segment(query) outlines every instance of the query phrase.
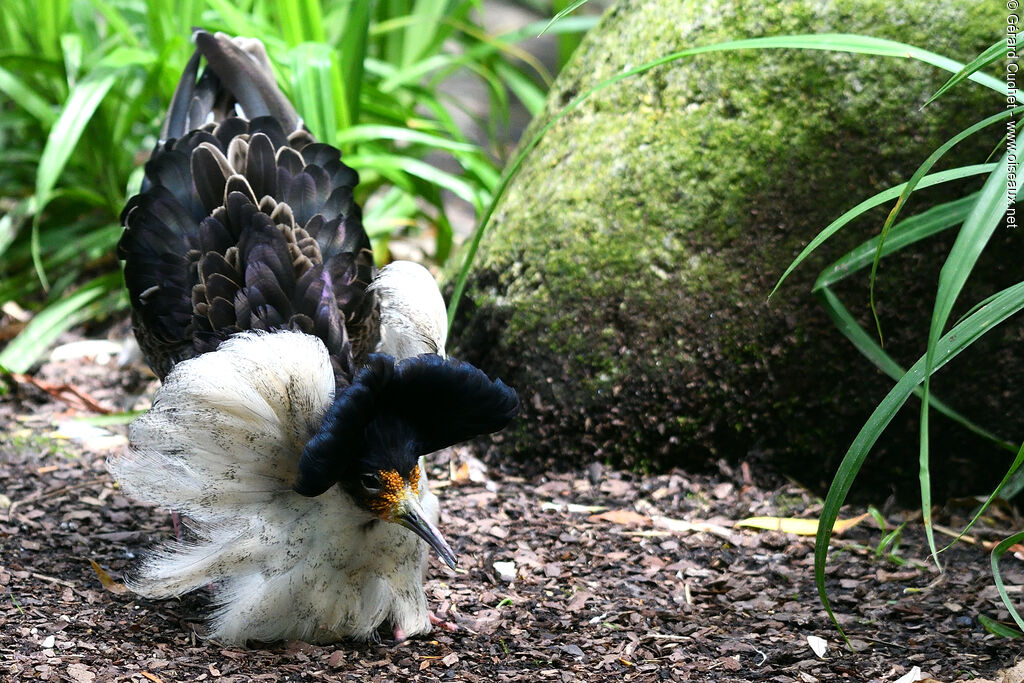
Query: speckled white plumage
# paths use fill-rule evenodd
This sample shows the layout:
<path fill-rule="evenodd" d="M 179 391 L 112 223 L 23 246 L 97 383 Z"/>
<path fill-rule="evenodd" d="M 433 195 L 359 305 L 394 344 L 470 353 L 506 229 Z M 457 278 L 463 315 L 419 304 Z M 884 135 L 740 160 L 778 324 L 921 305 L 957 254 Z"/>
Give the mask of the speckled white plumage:
<path fill-rule="evenodd" d="M 312 499 L 291 491 L 301 451 L 334 397 L 334 380 L 326 349 L 317 338 L 296 332 L 237 334 L 214 351 L 178 364 L 167 377 L 150 411 L 131 425 L 129 452 L 110 459 L 109 468 L 124 490 L 137 499 L 183 513 L 195 538 L 185 543 L 170 541 L 155 549 L 128 582 L 133 590 L 150 598 L 167 598 L 209 586 L 218 608 L 209 623 L 209 636 L 228 643 L 285 639 L 325 642 L 345 637 L 369 638 L 384 621 L 409 636 L 429 631 L 431 625 L 422 583 L 428 557 L 428 547 L 406 528 L 379 520 L 357 506 L 338 485 Z M 419 502 L 434 525 L 439 519 L 438 503 L 421 473 Z"/>
<path fill-rule="evenodd" d="M 422 265 L 408 261 L 395 261 L 381 269 L 366 291 L 375 294 L 380 302 L 380 341 L 376 350 L 400 359 L 424 353 L 436 353 L 444 357 L 447 331 L 447 321 L 445 305 L 433 276 Z"/>

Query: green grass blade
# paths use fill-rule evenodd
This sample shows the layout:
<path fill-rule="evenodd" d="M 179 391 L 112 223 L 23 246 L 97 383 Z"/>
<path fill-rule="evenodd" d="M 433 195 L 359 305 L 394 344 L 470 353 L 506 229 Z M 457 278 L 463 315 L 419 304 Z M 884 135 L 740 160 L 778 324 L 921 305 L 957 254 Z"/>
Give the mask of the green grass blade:
<path fill-rule="evenodd" d="M 875 286 L 877 271 L 881 257 L 881 250 L 891 227 L 906 201 L 915 190 L 920 181 L 936 162 L 958 143 L 989 126 L 1012 117 L 1024 110 L 1024 106 L 998 113 L 972 125 L 958 133 L 934 150 L 929 156 L 914 172 L 897 200 L 896 204 L 887 217 L 880 232 L 881 236 L 872 265 L 869 281 L 869 296 L 870 306 L 878 335 L 882 340 L 882 332 L 875 299 Z"/>
<path fill-rule="evenodd" d="M 566 5 L 565 2 L 557 3 L 564 5 L 548 22 L 537 36 L 540 37 L 547 33 L 551 26 L 560 19 L 570 14 L 587 4 L 591 0 L 573 0 Z"/>
<path fill-rule="evenodd" d="M 78 82 L 71 92 L 59 117 L 48 135 L 37 173 L 35 193 L 44 205 L 56 182 L 94 113 L 116 80 L 116 74 L 109 72 L 101 74 L 93 74 Z"/>
<path fill-rule="evenodd" d="M 963 198 L 933 207 L 920 214 L 911 217 L 893 226 L 884 242 L 881 235 L 877 235 L 854 248 L 822 271 L 814 285 L 812 291 L 828 287 L 873 264 L 881 249 L 880 257 L 884 257 L 916 242 L 962 223 L 972 209 L 979 194 L 973 193 Z"/>
<path fill-rule="evenodd" d="M 109 27 L 119 38 L 121 43 L 136 48 L 141 47 L 140 40 L 133 29 L 129 18 L 120 8 L 105 0 L 89 0 L 97 15 L 102 17 Z"/>
<path fill-rule="evenodd" d="M 398 171 L 421 179 L 432 185 L 448 190 L 460 198 L 470 203 L 480 212 L 489 199 L 477 188 L 459 177 L 441 170 L 419 159 L 390 154 L 354 154 L 347 157 L 347 163 L 361 170 L 369 168 L 393 178 L 393 172 Z"/>
<path fill-rule="evenodd" d="M 1004 154 L 997 166 L 989 175 L 970 214 L 966 218 L 959 234 L 940 272 L 938 290 L 929 335 L 929 346 L 933 348 L 943 330 L 957 298 L 986 244 L 1005 213 L 1007 197 L 1008 155 Z M 930 349 L 929 358 L 935 355 Z"/>
<path fill-rule="evenodd" d="M 999 543 L 991 552 L 991 564 L 997 590 L 1003 603 L 1022 632 L 1024 632 L 1024 619 L 1014 606 L 1012 601 L 1009 597 L 999 569 L 999 560 L 1013 545 L 1024 542 L 1024 532 L 1018 532 Z"/>
<path fill-rule="evenodd" d="M 537 115 L 543 108 L 546 97 L 546 93 L 521 71 L 504 62 L 500 62 L 494 66 L 498 76 L 519 100 L 532 116 Z"/>
<path fill-rule="evenodd" d="M 339 132 L 337 141 L 342 144 L 357 144 L 370 141 L 385 140 L 413 144 L 421 144 L 434 149 L 456 152 L 474 152 L 479 153 L 479 148 L 471 143 L 455 141 L 436 135 L 403 127 L 379 124 L 360 124 Z"/>
<path fill-rule="evenodd" d="M 825 584 L 825 568 L 831 531 L 846 498 L 866 457 L 882 433 L 919 384 L 925 380 L 927 367 L 933 374 L 979 338 L 1024 308 L 1024 281 L 1001 291 L 980 308 L 956 325 L 935 344 L 933 362 L 929 364 L 927 356 L 920 358 L 900 380 L 874 410 L 844 456 L 827 494 L 819 521 L 819 528 L 815 545 L 815 582 L 822 603 L 836 627 L 842 632 L 831 607 Z"/>
<path fill-rule="evenodd" d="M 289 51 L 293 100 L 298 111 L 302 112 L 304 123 L 317 138 L 333 146 L 337 146 L 337 127 L 338 115 L 335 109 L 335 87 L 340 88 L 340 72 L 334 60 L 334 50 L 326 44 L 305 42 Z"/>
<path fill-rule="evenodd" d="M 461 55 L 437 54 L 423 59 L 405 67 L 394 69 L 391 75 L 379 84 L 379 89 L 384 93 L 390 93 L 407 86 L 418 83 L 433 72 L 442 70 L 447 67 L 470 62 L 467 58 Z"/>
<path fill-rule="evenodd" d="M 269 32 L 269 27 L 265 26 L 257 17 L 239 9 L 236 3 L 226 0 L 205 0 L 208 5 L 220 16 L 226 26 L 223 28 L 229 28 L 231 33 L 235 35 L 256 36 L 266 36 Z"/>
<path fill-rule="evenodd" d="M 92 313 L 85 308 L 98 299 L 120 283 L 120 273 L 111 273 L 95 279 L 81 288 L 73 294 L 49 306 L 37 314 L 17 337 L 8 344 L 0 354 L 0 365 L 12 372 L 25 372 L 42 355 L 61 333 L 88 318 Z"/>
<path fill-rule="evenodd" d="M 279 0 L 276 5 L 280 23 L 281 33 L 287 45 L 294 48 L 305 42 L 325 43 L 326 39 L 323 18 L 319 2 L 315 0 Z"/>
<path fill-rule="evenodd" d="M 983 614 L 978 614 L 977 619 L 986 631 L 1002 638 L 1011 639 L 1021 638 L 1024 634 L 1017 630 L 1004 625 L 997 621 Z"/>
<path fill-rule="evenodd" d="M 940 272 L 938 288 L 930 328 L 926 357 L 926 369 L 921 407 L 919 465 L 923 516 L 926 534 L 933 558 L 938 566 L 938 560 L 931 517 L 931 507 L 929 461 L 929 409 L 930 379 L 936 359 L 936 347 L 957 299 L 976 262 L 995 229 L 1004 216 L 1007 203 L 1008 158 L 1007 152 L 987 179 L 971 212 L 966 219 Z"/>
<path fill-rule="evenodd" d="M 128 425 L 137 418 L 145 414 L 147 410 L 136 410 L 102 415 L 94 415 L 87 417 L 74 418 L 73 422 L 80 424 L 102 427 L 107 426 L 113 426 Z"/>
<path fill-rule="evenodd" d="M 1012 498 L 1013 493 L 1006 491 L 1007 486 L 1014 480 L 1014 476 L 1020 469 L 1024 461 L 1024 443 L 1017 451 L 1014 461 L 1011 465 L 999 484 L 987 498 L 983 505 L 980 507 L 971 520 L 960 533 L 960 534 L 942 549 L 943 552 L 950 547 L 960 539 L 963 535 L 967 533 L 984 513 L 995 499 L 999 497 L 1001 493 L 1006 493 L 1006 499 Z M 932 404 L 935 405 L 936 401 L 933 397 Z"/>
<path fill-rule="evenodd" d="M 415 198 L 411 194 L 396 186 L 392 186 L 372 203 L 368 204 L 363 216 L 364 227 L 372 240 L 380 240 L 385 238 L 398 228 L 412 224 L 409 217 L 415 215 L 418 210 Z"/>
<path fill-rule="evenodd" d="M 993 44 L 949 79 L 922 105 L 922 109 L 931 103 L 961 82 L 965 80 L 972 74 L 1001 59 L 1006 51 L 1006 40 L 999 40 Z"/>
<path fill-rule="evenodd" d="M 0 219 L 0 255 L 4 255 L 17 237 L 17 233 L 30 216 L 34 216 L 39 210 L 36 197 L 31 196 L 14 204 Z M 0 292 L 4 287 L 4 283 L 0 280 Z M 10 297 L 0 300 L 7 301 Z"/>
<path fill-rule="evenodd" d="M 814 251 L 844 226 L 868 211 L 899 196 L 909 183 L 903 183 L 881 192 L 865 200 L 846 212 L 819 232 L 790 264 L 779 279 L 769 295 L 769 298 L 774 295 L 791 273 Z M 989 173 L 996 168 L 997 164 L 980 164 L 952 169 L 924 176 L 917 185 L 920 189 L 977 175 Z"/>
<path fill-rule="evenodd" d="M 339 93 L 341 99 L 336 101 L 336 107 L 340 115 L 336 123 L 339 130 L 343 131 L 356 124 L 360 118 L 360 96 L 363 87 L 364 69 L 371 9 L 371 3 L 358 0 L 347 4 L 347 16 L 339 42 L 343 49 L 336 51 L 336 61 L 340 72 Z"/>
<path fill-rule="evenodd" d="M 555 23 L 570 14 L 583 5 L 590 1 L 588 0 L 574 0 L 558 11 L 545 25 L 537 35 L 540 36 L 547 32 L 550 27 Z"/>
<path fill-rule="evenodd" d="M 51 127 L 56 121 L 58 116 L 56 112 L 46 100 L 38 95 L 33 87 L 27 84 L 12 72 L 0 67 L 0 91 L 4 94 L 13 102 L 27 111 L 44 127 Z"/>
<path fill-rule="evenodd" d="M 897 381 L 907 373 L 856 321 L 847 308 L 828 287 L 821 287 L 817 292 L 827 313 L 840 331 L 854 346 L 860 353 L 891 378 Z M 1017 446 L 980 426 L 933 396 L 930 404 L 935 410 L 969 430 L 1011 452 L 1017 452 Z M 912 392 L 920 398 L 923 394 L 922 387 L 915 387 Z"/>
<path fill-rule="evenodd" d="M 446 35 L 450 35 L 450 28 L 443 25 L 447 13 L 456 9 L 446 0 L 414 0 L 410 15 L 411 23 L 404 28 L 404 34 L 402 44 L 402 55 L 399 63 L 404 67 L 422 60 L 423 56 L 435 51 L 431 49 L 431 45 L 439 45 Z"/>

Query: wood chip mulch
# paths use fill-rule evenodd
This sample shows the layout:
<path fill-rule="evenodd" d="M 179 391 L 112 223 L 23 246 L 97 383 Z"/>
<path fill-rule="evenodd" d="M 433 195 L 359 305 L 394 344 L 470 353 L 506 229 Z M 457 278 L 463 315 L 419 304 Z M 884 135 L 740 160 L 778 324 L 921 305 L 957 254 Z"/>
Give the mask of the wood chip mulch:
<path fill-rule="evenodd" d="M 167 513 L 135 504 L 115 488 L 103 465 L 107 451 L 124 447 L 125 426 L 83 425 L 86 409 L 44 389 L 51 384 L 68 384 L 110 410 L 144 407 L 155 386 L 137 372 L 118 369 L 115 360 L 100 358 L 45 363 L 28 383 L 9 379 L 0 409 L 0 680 L 90 681 L 467 681 L 800 681 L 1023 680 L 1024 668 L 999 674 L 1024 659 L 1023 642 L 994 636 L 981 626 L 978 615 L 1011 624 L 996 591 L 984 545 L 1024 527 L 1013 509 L 995 506 L 970 533 L 972 537 L 942 554 L 944 573 L 936 572 L 915 515 L 882 505 L 889 531 L 910 518 L 898 545 L 876 552 L 884 534 L 870 516 L 835 539 L 828 569 L 829 595 L 856 652 L 847 648 L 823 611 L 813 581 L 813 537 L 734 526 L 737 521 L 757 516 L 815 519 L 821 501 L 794 485 L 758 486 L 748 468 L 720 465 L 715 476 L 680 472 L 643 476 L 593 465 L 585 470 L 524 475 L 525 469 L 491 456 L 483 466 L 465 447 L 433 456 L 431 481 L 443 503 L 442 530 L 460 556 L 457 572 L 433 560 L 426 585 L 434 611 L 459 627 L 453 634 L 437 629 L 428 637 L 400 643 L 342 643 L 324 647 L 289 641 L 246 650 L 202 639 L 203 596 L 156 602 L 138 599 L 120 581 L 147 546 L 173 533 Z M 1024 551 L 1002 559 L 1003 580 L 1023 610 Z M 952 503 L 936 513 L 938 524 L 962 529 L 971 507 Z M 820 657 L 811 646 L 814 636 L 828 644 Z M 841 517 L 854 518 L 865 509 L 848 509 Z"/>

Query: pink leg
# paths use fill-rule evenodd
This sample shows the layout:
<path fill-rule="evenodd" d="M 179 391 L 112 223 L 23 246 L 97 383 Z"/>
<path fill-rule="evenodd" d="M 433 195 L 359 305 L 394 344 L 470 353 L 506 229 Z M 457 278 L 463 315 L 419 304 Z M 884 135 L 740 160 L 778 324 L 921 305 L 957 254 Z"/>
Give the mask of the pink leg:
<path fill-rule="evenodd" d="M 444 620 L 438 617 L 433 612 L 428 612 L 428 617 L 432 626 L 439 628 L 447 632 L 455 632 L 459 629 L 455 623 Z M 408 639 L 408 637 L 404 630 L 397 626 L 394 626 L 393 636 L 396 643 L 401 643 Z"/>

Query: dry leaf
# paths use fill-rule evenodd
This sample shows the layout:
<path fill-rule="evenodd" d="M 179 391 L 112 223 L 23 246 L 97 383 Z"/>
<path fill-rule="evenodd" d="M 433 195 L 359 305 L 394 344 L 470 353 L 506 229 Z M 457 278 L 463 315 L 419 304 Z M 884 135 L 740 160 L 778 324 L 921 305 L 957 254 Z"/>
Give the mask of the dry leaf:
<path fill-rule="evenodd" d="M 612 510 L 598 514 L 588 517 L 588 521 L 604 521 L 623 526 L 645 526 L 650 525 L 651 519 L 632 510 Z"/>
<path fill-rule="evenodd" d="M 163 683 L 162 679 L 155 675 L 146 671 L 142 671 L 141 674 L 142 675 L 155 683 Z"/>
<path fill-rule="evenodd" d="M 1022 660 L 1011 668 L 1001 670 L 997 675 L 1000 677 L 996 680 L 1000 683 L 1024 683 L 1024 660 Z"/>
<path fill-rule="evenodd" d="M 97 676 L 90 670 L 88 666 L 82 663 L 72 663 L 67 668 L 66 673 L 69 678 L 76 683 L 93 683 Z"/>
<path fill-rule="evenodd" d="M 675 532 L 690 533 L 708 533 L 716 535 L 729 540 L 733 538 L 733 533 L 727 528 L 707 522 L 691 522 L 660 516 L 653 516 L 652 519 L 654 526 Z"/>
<path fill-rule="evenodd" d="M 97 563 L 93 560 L 89 561 L 102 586 L 108 591 L 115 594 L 122 594 L 128 592 L 129 589 L 122 583 L 117 582 Z"/>
<path fill-rule="evenodd" d="M 470 472 L 468 464 L 464 462 L 456 469 L 455 473 L 452 477 L 452 481 L 459 483 L 466 483 L 470 481 Z"/>
<path fill-rule="evenodd" d="M 479 484 L 488 482 L 487 471 L 487 467 L 480 459 L 468 456 L 463 459 L 461 463 L 454 471 L 451 476 L 451 480 L 456 484 L 477 483 Z"/>
<path fill-rule="evenodd" d="M 767 517 L 752 517 L 736 522 L 734 526 L 778 531 L 803 536 L 813 536 L 817 534 L 818 528 L 818 519 Z M 840 534 L 860 523 L 870 515 L 865 513 L 856 517 L 848 519 L 837 519 L 833 527 L 833 533 Z"/>

